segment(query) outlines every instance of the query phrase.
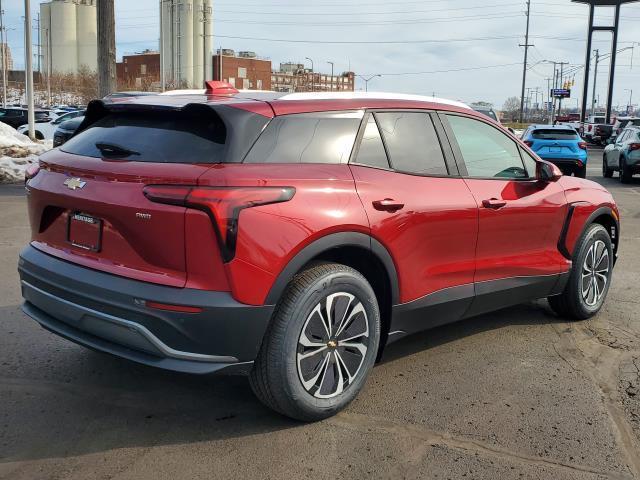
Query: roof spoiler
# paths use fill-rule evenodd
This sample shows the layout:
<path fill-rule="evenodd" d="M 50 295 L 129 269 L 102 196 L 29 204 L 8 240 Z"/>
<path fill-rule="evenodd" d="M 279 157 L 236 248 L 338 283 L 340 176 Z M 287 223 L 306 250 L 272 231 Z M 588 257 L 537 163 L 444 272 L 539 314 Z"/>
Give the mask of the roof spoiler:
<path fill-rule="evenodd" d="M 240 92 L 233 86 L 229 82 L 218 81 L 205 81 L 205 94 L 210 95 L 227 95 L 232 96 L 237 94 Z"/>

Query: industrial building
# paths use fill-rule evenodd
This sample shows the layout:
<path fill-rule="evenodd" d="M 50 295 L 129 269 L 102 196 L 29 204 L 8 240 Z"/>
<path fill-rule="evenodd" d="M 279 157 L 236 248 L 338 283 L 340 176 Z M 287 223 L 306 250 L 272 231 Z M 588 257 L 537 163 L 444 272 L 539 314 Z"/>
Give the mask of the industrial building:
<path fill-rule="evenodd" d="M 91 71 L 97 71 L 97 25 L 95 0 L 51 0 L 50 2 L 40 4 L 40 37 L 42 61 L 41 66 L 43 73 L 77 74 L 84 69 Z"/>
<path fill-rule="evenodd" d="M 223 49 L 218 51 L 213 57 L 213 80 L 221 80 L 229 83 L 238 89 L 251 90 L 271 90 L 271 61 L 266 59 L 260 59 L 254 52 L 246 51 L 241 51 L 236 55 L 235 51 L 230 49 Z"/>
<path fill-rule="evenodd" d="M 279 71 L 274 71 L 271 76 L 271 89 L 275 91 L 292 93 L 297 92 L 313 92 L 342 91 L 353 92 L 355 89 L 355 74 L 352 72 L 347 72 L 337 75 L 333 75 L 314 72 L 309 69 L 305 68 L 304 64 L 289 62 L 281 63 Z"/>
<path fill-rule="evenodd" d="M 124 55 L 122 61 L 116 64 L 116 71 L 118 84 L 118 88 L 123 89 L 132 89 L 141 90 L 155 89 L 159 87 L 160 75 L 160 55 L 158 51 L 145 50 L 145 51 L 129 55 Z"/>
<path fill-rule="evenodd" d="M 0 68 L 4 68 L 7 70 L 13 70 L 14 66 L 13 64 L 13 60 L 10 47 L 7 43 L 0 43 Z M 4 62 L 4 67 L 2 67 L 2 62 Z"/>
<path fill-rule="evenodd" d="M 164 73 L 165 84 L 177 87 L 191 87 L 203 85 L 205 80 L 213 79 L 204 73 L 211 72 L 210 60 L 213 54 L 213 15 L 212 0 L 162 0 L 160 11 L 161 36 L 160 43 L 160 57 L 161 69 Z"/>

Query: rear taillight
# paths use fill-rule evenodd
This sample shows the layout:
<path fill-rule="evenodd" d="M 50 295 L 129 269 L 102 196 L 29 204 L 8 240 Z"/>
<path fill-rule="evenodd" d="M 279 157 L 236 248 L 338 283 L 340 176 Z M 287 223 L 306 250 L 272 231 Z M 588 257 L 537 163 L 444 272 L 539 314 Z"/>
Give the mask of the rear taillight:
<path fill-rule="evenodd" d="M 524 141 L 524 142 L 527 146 L 531 148 L 533 146 L 533 142 L 528 140 Z"/>
<path fill-rule="evenodd" d="M 40 170 L 40 165 L 38 164 L 33 164 L 29 166 L 28 166 L 25 171 L 25 183 L 36 176 Z"/>
<path fill-rule="evenodd" d="M 629 150 L 631 151 L 640 150 L 640 143 L 631 143 L 629 146 Z"/>
<path fill-rule="evenodd" d="M 284 202 L 291 200 L 296 190 L 292 187 L 203 187 L 181 186 L 164 186 L 156 185 L 144 187 L 144 195 L 153 202 L 181 206 L 201 210 L 208 214 L 213 223 L 219 240 L 224 261 L 227 262 L 234 258 L 238 228 L 238 221 L 240 213 L 243 209 L 259 206 Z"/>
<path fill-rule="evenodd" d="M 578 145 L 579 148 L 583 150 L 587 150 L 588 148 L 588 146 L 586 142 L 579 142 Z"/>
<path fill-rule="evenodd" d="M 588 125 L 588 131 L 592 131 L 593 127 L 593 125 Z"/>

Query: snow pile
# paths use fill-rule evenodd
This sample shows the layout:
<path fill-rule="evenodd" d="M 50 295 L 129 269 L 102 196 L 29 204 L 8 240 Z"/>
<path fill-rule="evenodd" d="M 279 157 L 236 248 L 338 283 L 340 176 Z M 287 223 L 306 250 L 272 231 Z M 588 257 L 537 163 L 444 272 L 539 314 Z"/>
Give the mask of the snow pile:
<path fill-rule="evenodd" d="M 15 129 L 8 125 L 0 122 L 0 183 L 7 183 L 18 182 L 24 180 L 24 173 L 27 167 L 33 163 L 37 163 L 39 155 L 52 148 L 51 141 L 40 143 L 33 142 L 25 135 L 18 133 Z"/>

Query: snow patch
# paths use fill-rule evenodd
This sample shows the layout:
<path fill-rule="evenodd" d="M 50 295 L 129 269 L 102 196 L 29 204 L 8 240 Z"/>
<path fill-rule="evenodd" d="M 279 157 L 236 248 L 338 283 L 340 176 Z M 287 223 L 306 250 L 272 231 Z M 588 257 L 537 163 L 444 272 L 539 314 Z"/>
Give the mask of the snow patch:
<path fill-rule="evenodd" d="M 52 148 L 52 141 L 46 141 L 41 143 L 31 141 L 28 136 L 19 133 L 12 127 L 6 124 L 0 122 L 0 183 L 10 183 L 24 181 L 24 173 L 28 166 L 38 162 L 38 156 L 48 150 Z"/>

